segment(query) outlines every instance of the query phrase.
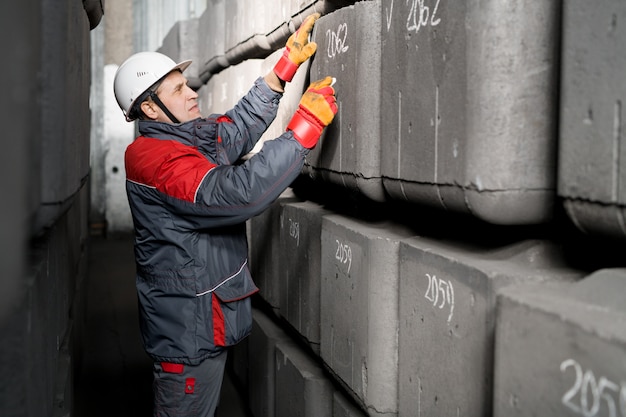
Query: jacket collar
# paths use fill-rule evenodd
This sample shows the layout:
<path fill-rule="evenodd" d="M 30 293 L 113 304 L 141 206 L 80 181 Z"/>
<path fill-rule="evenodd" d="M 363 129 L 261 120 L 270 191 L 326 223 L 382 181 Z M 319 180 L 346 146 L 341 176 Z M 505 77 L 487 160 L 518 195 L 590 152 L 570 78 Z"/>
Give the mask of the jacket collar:
<path fill-rule="evenodd" d="M 175 140 L 184 144 L 193 145 L 193 140 L 195 136 L 196 125 L 203 119 L 198 118 L 187 122 L 175 124 L 155 121 L 139 120 L 138 123 L 138 129 L 141 136 L 169 140 Z"/>

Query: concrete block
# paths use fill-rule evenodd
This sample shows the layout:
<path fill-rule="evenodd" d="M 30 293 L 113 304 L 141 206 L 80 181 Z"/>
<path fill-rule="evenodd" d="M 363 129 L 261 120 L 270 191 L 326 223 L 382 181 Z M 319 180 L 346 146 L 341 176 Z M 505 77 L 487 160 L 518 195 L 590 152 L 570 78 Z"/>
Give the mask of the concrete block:
<path fill-rule="evenodd" d="M 8 377 L 0 378 L 0 415 L 6 416 L 20 415 L 45 416 L 54 415 L 55 406 L 64 400 L 71 405 L 72 397 L 62 397 L 73 391 L 73 380 L 70 376 L 69 362 L 73 362 L 70 349 L 74 341 L 72 315 L 77 318 L 78 311 L 72 310 L 78 271 L 85 271 L 79 265 L 84 261 L 86 236 L 80 233 L 85 231 L 74 224 L 80 217 L 77 212 L 86 215 L 88 204 L 87 187 L 84 187 L 77 202 L 44 234 L 31 242 L 30 253 L 29 273 L 21 278 L 22 291 L 11 300 L 9 312 L 0 323 L 0 330 L 4 336 L 0 348 L 0 370 Z"/>
<path fill-rule="evenodd" d="M 623 104 L 626 100 L 626 85 L 623 80 L 626 69 L 626 55 L 623 48 L 626 43 L 626 27 L 622 24 L 626 19 L 626 3 L 619 1 L 604 1 L 601 8 L 596 4 L 578 0 L 563 3 L 563 31 L 560 135 L 559 150 L 558 194 L 562 197 L 568 214 L 578 228 L 589 233 L 626 238 L 626 229 L 624 225 L 626 198 L 626 184 L 621 180 L 626 174 L 626 139 L 622 133 L 625 129 Z"/>
<path fill-rule="evenodd" d="M 199 17 L 186 20 L 182 20 L 175 23 L 163 39 L 160 47 L 157 51 L 162 53 L 168 56 L 176 62 L 180 62 L 189 59 L 193 60 L 192 64 L 186 69 L 184 74 L 188 79 L 197 78 L 202 64 L 199 60 L 199 39 L 198 35 L 199 25 Z"/>
<path fill-rule="evenodd" d="M 365 417 L 366 415 L 363 411 L 346 398 L 344 395 L 337 391 L 336 391 L 333 397 L 333 417 Z"/>
<path fill-rule="evenodd" d="M 135 35 L 133 41 L 133 46 L 135 51 L 153 51 L 159 48 L 163 39 L 163 34 L 168 32 L 176 23 L 191 18 L 198 18 L 205 11 L 207 4 L 207 0 L 189 0 L 185 1 L 139 1 L 134 3 L 132 9 L 132 25 Z M 105 6 L 105 16 L 111 17 L 109 14 L 109 9 L 122 6 L 109 4 Z"/>
<path fill-rule="evenodd" d="M 399 357 L 399 415 L 456 416 L 491 416 L 493 381 L 494 331 L 497 317 L 495 307 L 497 290 L 516 283 L 539 282 L 543 285 L 556 281 L 571 282 L 581 275 L 567 268 L 561 258 L 558 248 L 548 242 L 531 240 L 505 244 L 466 245 L 416 237 L 403 241 L 400 246 Z"/>
<path fill-rule="evenodd" d="M 0 187 L 7 197 L 0 209 L 0 245 L 3 249 L 0 253 L 0 305 L 0 323 L 10 315 L 16 299 L 20 297 L 23 277 L 26 269 L 27 243 L 32 234 L 27 224 L 34 216 L 41 203 L 41 168 L 40 159 L 33 156 L 41 153 L 41 124 L 33 122 L 33 111 L 37 114 L 42 110 L 41 103 L 32 99 L 41 95 L 39 82 L 33 83 L 41 74 L 42 37 L 41 28 L 42 8 L 32 0 L 15 4 L 4 3 L 0 17 L 2 26 L 12 37 L 12 47 L 7 49 L 4 54 L 4 59 L 12 64 L 5 67 L 5 77 L 15 87 L 8 90 L 2 103 L 2 120 L 7 138 L 11 137 L 11 152 L 0 152 Z M 0 404 L 6 397 L 0 396 Z M 0 392 L 5 390 L 2 384 Z"/>
<path fill-rule="evenodd" d="M 234 107 L 237 103 L 249 90 L 253 85 L 257 78 L 266 74 L 261 71 L 262 60 L 252 59 L 230 67 L 213 76 L 209 81 L 199 92 L 199 102 L 203 115 L 216 114 L 222 114 Z"/>
<path fill-rule="evenodd" d="M 197 90 L 199 107 L 203 116 L 207 116 L 211 114 L 222 113 L 229 109 L 225 104 L 229 99 L 225 86 L 227 78 L 223 70 L 222 73 L 214 74 L 209 80 L 209 81 Z"/>
<path fill-rule="evenodd" d="M 386 191 L 395 198 L 457 212 L 467 213 L 491 223 L 509 225 L 542 223 L 551 219 L 556 183 L 556 142 L 558 56 L 557 51 L 560 23 L 560 3 L 548 0 L 521 3 L 493 0 L 477 2 L 445 2 L 427 1 L 383 2 L 382 57 L 382 107 L 386 113 L 381 119 L 381 137 L 384 142 L 381 153 L 381 170 Z"/>
<path fill-rule="evenodd" d="M 402 227 L 386 222 L 370 223 L 337 215 L 326 215 L 322 221 L 322 236 L 321 339 L 320 355 L 329 368 L 353 393 L 356 398 L 364 404 L 371 416 L 393 415 L 397 414 L 398 340 L 398 252 L 401 239 L 410 236 L 411 232 Z"/>
<path fill-rule="evenodd" d="M 226 6 L 227 0 L 207 0 L 207 7 L 199 19 L 198 30 L 198 60 L 201 69 L 210 60 L 215 57 L 223 55 L 225 51 L 226 21 Z"/>
<path fill-rule="evenodd" d="M 234 47 L 257 34 L 265 34 L 268 30 L 267 19 L 273 10 L 267 7 L 267 4 L 261 0 L 243 0 L 239 1 L 228 1 L 226 4 L 226 34 L 225 38 L 226 44 L 226 51 Z"/>
<path fill-rule="evenodd" d="M 342 8 L 319 19 L 314 28 L 313 39 L 319 46 L 311 65 L 310 76 L 311 82 L 329 76 L 336 77 L 335 87 L 339 110 L 331 125 L 327 127 L 323 139 L 307 158 L 306 170 L 312 176 L 327 180 L 356 191 L 376 201 L 384 201 L 385 197 L 380 168 L 380 157 L 381 139 L 380 124 L 383 117 L 381 103 L 381 2 L 377 0 L 357 3 L 353 6 Z"/>
<path fill-rule="evenodd" d="M 282 205 L 280 216 L 280 234 L 278 238 L 282 259 L 280 271 L 281 275 L 281 314 L 304 338 L 315 352 L 319 354 L 320 334 L 320 302 L 321 280 L 321 234 L 322 216 L 331 213 L 318 204 L 309 201 L 288 203 Z"/>
<path fill-rule="evenodd" d="M 55 392 L 53 404 L 53 417 L 69 417 L 73 415 L 74 393 L 74 364 L 71 357 L 66 350 L 62 350 L 59 354 L 57 366 Z M 72 334 L 71 331 L 68 336 Z"/>
<path fill-rule="evenodd" d="M 278 236 L 280 236 L 280 204 L 290 201 L 297 201 L 289 189 L 282 195 L 264 212 L 248 221 L 249 258 L 250 270 L 253 278 L 259 289 L 260 296 L 277 312 L 280 308 L 281 295 L 280 272 L 284 258 L 281 254 Z"/>
<path fill-rule="evenodd" d="M 315 2 L 314 0 L 274 0 L 271 7 L 267 7 L 267 2 L 263 0 L 242 0 L 238 1 L 228 1 L 226 7 L 226 51 L 256 35 L 265 35 L 271 32 L 283 23 L 288 22 L 292 16 L 305 9 Z"/>
<path fill-rule="evenodd" d="M 575 283 L 545 286 L 527 284 L 504 289 L 498 297 L 498 319 L 496 333 L 494 416 L 626 416 L 626 326 L 626 309 L 623 299 L 626 288 L 626 269 L 604 269 L 596 272 Z"/>
<path fill-rule="evenodd" d="M 333 391 L 332 383 L 325 375 L 321 367 L 293 343 L 277 343 L 276 348 L 276 395 L 275 399 L 276 405 L 276 417 L 309 417 L 332 416 Z"/>
<path fill-rule="evenodd" d="M 41 107 L 35 118 L 40 125 L 40 130 L 36 133 L 40 138 L 32 155 L 40 158 L 34 172 L 39 178 L 32 178 L 34 186 L 41 191 L 41 203 L 35 225 L 31 226 L 33 233 L 38 233 L 61 216 L 67 202 L 79 189 L 83 181 L 88 177 L 90 168 L 90 114 L 89 97 L 91 76 L 90 63 L 89 22 L 81 1 L 60 8 L 57 2 L 43 1 L 42 8 L 41 33 L 42 38 L 40 79 L 38 83 L 46 88 L 41 88 L 37 102 Z"/>
<path fill-rule="evenodd" d="M 250 410 L 255 417 L 275 417 L 275 391 L 276 383 L 275 379 L 276 359 L 275 345 L 289 340 L 288 336 L 268 317 L 261 311 L 253 309 L 253 328 L 249 340 L 249 385 L 248 398 Z"/>

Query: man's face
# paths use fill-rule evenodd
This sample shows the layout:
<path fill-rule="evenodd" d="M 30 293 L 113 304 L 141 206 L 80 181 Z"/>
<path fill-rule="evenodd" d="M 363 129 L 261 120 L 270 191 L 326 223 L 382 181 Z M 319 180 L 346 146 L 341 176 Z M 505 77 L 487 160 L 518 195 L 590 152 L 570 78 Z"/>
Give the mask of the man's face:
<path fill-rule="evenodd" d="M 167 76 L 163 80 L 156 92 L 158 97 L 172 114 L 182 123 L 201 117 L 201 114 L 197 103 L 198 94 L 188 86 L 186 77 L 179 71 L 174 71 Z M 171 123 L 171 120 L 162 111 L 158 106 L 154 106 L 158 109 L 158 116 L 156 120 Z"/>

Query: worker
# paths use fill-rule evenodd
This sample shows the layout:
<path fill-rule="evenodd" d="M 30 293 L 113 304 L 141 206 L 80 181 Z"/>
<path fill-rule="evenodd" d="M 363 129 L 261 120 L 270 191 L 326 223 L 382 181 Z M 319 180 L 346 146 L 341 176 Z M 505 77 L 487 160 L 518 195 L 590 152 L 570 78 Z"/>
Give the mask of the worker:
<path fill-rule="evenodd" d="M 275 118 L 286 82 L 291 81 L 298 68 L 316 52 L 316 44 L 308 39 L 319 14 L 311 14 L 289 38 L 277 65 L 267 75 L 258 78 L 244 97 L 229 112 L 202 117 L 198 104 L 198 94 L 188 86 L 184 72 L 192 61 L 176 62 L 157 52 L 141 52 L 131 56 L 117 70 L 114 81 L 115 96 L 128 122 L 138 120 L 139 135 L 128 147 L 125 154 L 126 188 L 134 225 L 134 249 L 136 261 L 136 280 L 142 340 L 145 350 L 154 361 L 154 416 L 213 416 L 218 405 L 228 348 L 248 336 L 252 326 L 251 296 L 258 291 L 249 271 L 246 221 L 267 209 L 300 174 L 305 157 L 338 111 L 331 76 L 312 83 L 305 92 L 285 132 L 274 140 L 266 141 L 260 151 L 244 161 L 240 159 L 251 150 Z"/>

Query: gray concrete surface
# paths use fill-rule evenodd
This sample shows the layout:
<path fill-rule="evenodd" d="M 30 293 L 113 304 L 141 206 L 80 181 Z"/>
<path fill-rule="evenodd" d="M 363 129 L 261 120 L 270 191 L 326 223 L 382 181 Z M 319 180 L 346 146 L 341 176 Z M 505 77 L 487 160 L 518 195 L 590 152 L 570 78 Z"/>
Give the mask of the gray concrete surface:
<path fill-rule="evenodd" d="M 252 334 L 249 339 L 250 344 L 254 346 L 254 350 L 249 350 L 249 378 L 250 384 L 260 388 L 258 389 L 249 391 L 249 401 L 251 410 L 255 417 L 274 417 L 276 413 L 275 410 L 275 390 L 276 384 L 275 380 L 276 358 L 276 343 L 287 342 L 289 338 L 269 317 L 255 309 L 254 313 Z"/>
<path fill-rule="evenodd" d="M 543 285 L 553 282 L 572 282 L 581 275 L 562 266 L 553 246 L 543 241 L 528 240 L 504 245 L 498 242 L 480 245 L 463 245 L 415 236 L 400 243 L 399 313 L 400 319 L 398 342 L 399 380 L 399 415 L 453 416 L 491 416 L 492 383 L 494 346 L 494 325 L 498 319 L 495 310 L 496 293 L 500 288 L 519 283 L 539 282 Z"/>
<path fill-rule="evenodd" d="M 622 239 L 626 236 L 623 220 L 626 215 L 626 187 L 624 183 L 624 150 L 626 145 L 623 103 L 626 99 L 626 84 L 623 79 L 626 68 L 626 56 L 623 45 L 626 40 L 626 26 L 622 23 L 626 17 L 626 3 L 619 1 L 603 1 L 603 7 L 596 7 L 590 2 L 576 0 L 564 2 L 561 99 L 560 120 L 558 194 L 565 199 L 564 204 L 570 217 L 580 229 L 594 234 L 609 235 Z"/>
<path fill-rule="evenodd" d="M 499 319 L 496 331 L 494 417 L 549 416 L 626 416 L 626 360 L 626 309 L 623 299 L 626 288 L 626 269 L 601 269 L 573 284 L 561 283 L 550 285 L 525 284 L 503 289 L 498 298 Z"/>
<path fill-rule="evenodd" d="M 332 138 L 313 149 L 307 159 L 307 168 L 312 176 L 329 181 L 361 193 L 376 201 L 385 201 L 386 197 L 383 188 L 380 167 L 381 143 L 380 129 L 381 119 L 388 116 L 382 107 L 380 90 L 381 82 L 381 1 L 366 1 L 344 8 L 322 17 L 316 22 L 312 37 L 318 45 L 318 50 L 311 64 L 310 79 L 314 81 L 330 76 L 336 79 L 335 88 L 337 95 L 338 114 L 326 130 L 326 136 Z M 364 57 L 368 65 L 362 65 Z"/>
<path fill-rule="evenodd" d="M 276 381 L 275 402 L 275 417 L 317 417 L 332 416 L 333 387 L 330 381 L 322 371 L 321 366 L 294 344 L 289 342 L 281 342 L 276 345 L 275 377 Z"/>
<path fill-rule="evenodd" d="M 280 214 L 281 204 L 296 201 L 295 196 L 285 193 L 264 212 L 248 221 L 250 253 L 249 258 L 250 270 L 255 282 L 259 288 L 259 295 L 276 311 L 280 310 L 281 288 L 278 281 L 281 256 L 279 242 L 274 236 L 280 236 Z"/>
<path fill-rule="evenodd" d="M 320 239 L 322 218 L 325 214 L 332 214 L 321 205 L 307 201 L 282 204 L 280 218 L 281 225 L 280 232 L 280 251 L 283 255 L 282 263 L 279 269 L 280 279 L 282 289 L 281 296 L 281 313 L 299 334 L 301 334 L 315 353 L 319 354 L 320 333 L 321 249 Z"/>
<path fill-rule="evenodd" d="M 76 377 L 75 415 L 82 417 L 131 417 L 146 417 L 152 414 L 152 363 L 141 346 L 138 323 L 134 277 L 135 269 L 131 236 L 119 236 L 106 238 L 92 236 L 89 254 L 89 275 L 87 279 L 87 320 L 82 352 L 82 365 Z M 247 405 L 235 388 L 227 368 L 218 417 L 247 417 Z"/>
<path fill-rule="evenodd" d="M 349 388 L 368 410 L 369 416 L 395 415 L 397 411 L 398 343 L 398 253 L 401 240 L 411 236 L 411 229 L 389 222 L 366 222 L 333 213 L 322 218 L 321 247 L 321 336 L 320 357 Z"/>
<path fill-rule="evenodd" d="M 386 139 L 381 147 L 381 172 L 386 191 L 393 197 L 456 212 L 466 212 L 489 223 L 510 225 L 543 223 L 550 218 L 554 189 L 556 63 L 555 42 L 558 38 L 558 4 L 550 1 L 527 2 L 521 7 L 509 2 L 490 1 L 467 4 L 463 2 L 407 2 L 383 4 L 381 99 L 385 114 L 381 121 L 381 131 Z"/>

